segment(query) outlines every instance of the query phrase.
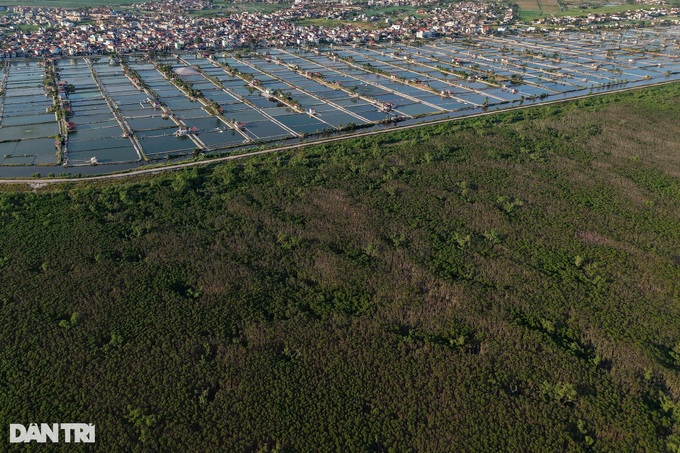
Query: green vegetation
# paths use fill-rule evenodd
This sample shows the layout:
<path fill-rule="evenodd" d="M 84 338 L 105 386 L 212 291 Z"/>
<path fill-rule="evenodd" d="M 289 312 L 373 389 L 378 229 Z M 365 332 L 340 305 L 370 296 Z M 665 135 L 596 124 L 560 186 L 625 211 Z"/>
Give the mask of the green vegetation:
<path fill-rule="evenodd" d="M 386 16 L 394 18 L 402 18 L 408 16 L 418 17 L 423 16 L 417 12 L 423 9 L 430 9 L 422 7 L 406 5 L 401 5 L 397 6 L 378 6 L 366 7 L 366 14 L 373 16 Z"/>
<path fill-rule="evenodd" d="M 481 117 L 240 161 L 119 182 L 80 184 L 0 193 L 0 423 L 79 421 L 96 423 L 98 449 L 149 451 L 586 451 L 676 451 L 680 441 L 680 157 L 680 83 L 661 87 Z"/>
<path fill-rule="evenodd" d="M 543 13 L 539 10 L 532 10 L 520 9 L 518 16 L 521 21 L 528 22 L 541 18 L 542 14 Z"/>
<path fill-rule="evenodd" d="M 4 24 L 0 25 L 0 29 L 3 33 L 8 34 L 18 32 L 22 32 L 28 34 L 38 31 L 41 28 L 37 25 L 21 24 Z M 8 12 L 1 12 L 0 14 L 8 14 Z"/>
<path fill-rule="evenodd" d="M 516 3 L 519 8 L 519 19 L 526 22 L 543 17 L 556 16 L 556 17 L 569 16 L 587 16 L 591 14 L 611 14 L 637 10 L 647 10 L 659 8 L 659 5 L 630 4 L 626 3 L 618 5 L 609 5 L 604 2 L 588 4 L 567 4 L 566 8 L 553 5 L 546 10 L 545 5 L 535 0 L 521 0 Z M 669 6 L 677 6 L 680 0 L 674 0 L 669 2 Z"/>
<path fill-rule="evenodd" d="M 232 12 L 260 12 L 266 14 L 278 11 L 282 9 L 286 9 L 291 7 L 291 3 L 266 3 L 262 2 L 240 3 L 232 3 L 231 1 L 223 0 L 216 0 L 213 2 L 214 8 L 210 10 L 196 11 L 193 14 L 202 16 L 219 15 L 223 15 Z"/>
<path fill-rule="evenodd" d="M 657 9 L 661 6 L 657 5 L 631 4 L 625 4 L 621 5 L 601 6 L 599 7 L 586 9 L 576 8 L 571 8 L 561 12 L 555 13 L 555 16 L 564 16 L 568 15 L 573 16 L 586 16 L 590 14 L 595 14 L 616 13 L 637 10 L 644 10 Z"/>
<path fill-rule="evenodd" d="M 354 21 L 331 19 L 304 19 L 296 20 L 295 23 L 300 26 L 313 26 L 331 28 L 344 25 L 356 28 L 360 28 L 368 30 L 374 30 L 386 27 L 385 23 L 372 22 Z"/>

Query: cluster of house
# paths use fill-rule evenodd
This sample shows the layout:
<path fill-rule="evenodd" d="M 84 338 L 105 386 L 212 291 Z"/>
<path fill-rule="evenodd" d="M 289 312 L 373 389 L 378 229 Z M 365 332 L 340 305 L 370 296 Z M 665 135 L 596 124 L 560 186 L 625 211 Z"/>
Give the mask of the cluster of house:
<path fill-rule="evenodd" d="M 272 12 L 234 12 L 206 17 L 189 13 L 193 11 L 213 8 L 209 0 L 171 0 L 163 2 L 149 2 L 136 5 L 138 12 L 133 10 L 117 11 L 106 7 L 76 9 L 17 6 L 0 18 L 0 58 L 45 55 L 87 55 L 111 52 L 123 53 L 156 50 L 196 50 L 234 48 L 249 46 L 279 46 L 390 40 L 404 40 L 456 34 L 488 33 L 511 23 L 516 15 L 513 8 L 498 3 L 465 1 L 443 8 L 429 9 L 426 14 L 386 17 L 370 16 L 362 13 L 361 7 L 336 3 L 324 3 L 297 1 L 289 7 Z M 416 5 L 430 0 L 410 0 Z M 364 23 L 375 21 L 370 27 Z"/>

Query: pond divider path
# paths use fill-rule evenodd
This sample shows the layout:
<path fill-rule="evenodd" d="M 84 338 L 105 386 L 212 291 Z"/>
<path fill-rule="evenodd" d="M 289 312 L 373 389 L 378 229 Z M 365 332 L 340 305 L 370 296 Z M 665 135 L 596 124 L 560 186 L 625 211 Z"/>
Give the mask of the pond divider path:
<path fill-rule="evenodd" d="M 284 79 L 252 65 L 244 59 L 237 58 L 236 56 L 232 56 L 232 58 L 240 63 L 249 67 L 254 70 L 266 75 L 284 84 L 293 89 L 297 90 L 325 103 L 332 105 L 325 100 L 323 100 L 301 88 L 294 85 L 288 82 Z M 329 126 L 332 129 L 337 130 L 337 128 L 323 119 L 316 115 L 315 118 Z M 294 109 L 300 113 L 305 113 L 304 108 L 298 108 Z M 355 117 L 360 119 L 362 118 L 353 114 L 351 115 Z M 275 99 L 280 100 L 277 96 L 273 96 Z M 286 105 L 290 105 L 288 103 L 284 102 Z M 258 86 L 257 88 L 262 88 Z"/>
<path fill-rule="evenodd" d="M 523 75 L 526 69 L 516 62 L 512 61 L 506 56 L 507 61 L 503 63 L 505 69 L 519 75 Z M 576 69 L 576 67 L 586 67 L 582 62 L 570 61 L 571 66 L 570 71 L 574 73 L 587 78 L 592 76 L 592 72 L 588 72 Z M 555 77 L 555 71 L 551 72 L 546 70 L 535 69 L 536 72 L 547 75 L 550 81 L 558 83 L 564 82 Z M 535 58 L 543 64 L 554 63 L 558 64 L 561 63 L 561 58 L 557 60 L 549 57 L 547 58 L 537 54 Z M 566 46 L 561 52 L 576 58 L 584 58 L 583 54 L 570 51 Z M 524 81 L 521 83 L 545 89 L 546 88 L 529 81 Z M 512 42 L 501 37 L 496 42 L 512 45 Z M 519 52 L 508 49 L 506 54 L 517 55 Z M 481 37 L 479 42 L 491 42 Z M 553 69 L 559 71 L 560 66 L 552 66 Z M 578 86 L 582 89 L 585 87 Z M 549 90 L 555 92 L 555 90 Z"/>
<path fill-rule="evenodd" d="M 385 74 L 377 71 L 374 69 L 380 69 L 375 67 L 371 68 L 356 64 L 354 61 L 350 61 L 340 58 L 341 60 L 355 68 L 381 76 L 403 85 L 411 86 L 422 91 L 437 95 L 441 95 L 441 92 L 432 88 L 428 85 L 419 81 L 406 80 L 393 76 L 389 77 Z M 367 54 L 362 54 L 351 49 L 346 49 L 345 51 L 364 58 L 369 58 L 373 61 L 389 66 L 395 69 L 404 71 L 405 70 L 422 75 L 424 74 L 410 68 L 406 69 L 385 61 L 379 60 Z M 449 84 L 444 80 L 436 77 L 432 75 L 427 75 L 427 77 L 440 82 Z M 451 98 L 461 102 L 466 103 L 464 100 L 451 96 Z M 372 51 L 368 46 L 365 50 Z M 437 108 L 441 110 L 441 106 Z"/>
<path fill-rule="evenodd" d="M 472 91 L 478 94 L 501 101 L 505 101 L 505 99 L 492 95 L 494 94 L 487 93 L 457 84 L 454 81 L 434 76 L 433 74 L 425 74 L 422 72 L 412 68 L 404 68 L 395 64 L 374 58 L 368 55 L 359 54 L 362 56 L 367 57 L 396 69 L 410 71 L 454 87 Z M 424 63 L 420 61 L 415 61 L 410 58 L 401 60 L 407 63 L 411 63 L 415 64 L 444 73 L 458 77 L 461 77 L 454 73 L 441 68 Z M 471 104 L 478 107 L 482 105 L 459 98 L 453 95 L 448 95 L 449 98 L 456 100 L 465 104 Z M 367 46 L 366 50 L 383 55 L 389 56 L 393 59 L 399 60 L 396 55 L 377 51 Z M 357 54 L 359 53 L 353 51 L 351 52 Z M 417 87 L 419 85 L 413 85 Z"/>
<path fill-rule="evenodd" d="M 8 83 L 10 66 L 8 61 L 4 61 L 2 69 L 2 80 L 0 83 L 0 127 L 2 127 L 1 124 L 4 117 L 4 109 L 6 88 Z"/>
<path fill-rule="evenodd" d="M 47 59 L 44 62 L 45 69 L 44 82 L 51 82 L 51 93 L 53 102 L 52 107 L 54 111 L 55 119 L 59 126 L 59 134 L 61 138 L 60 147 L 58 150 L 58 162 L 67 167 L 68 161 L 68 151 L 69 129 L 65 111 L 63 107 L 63 102 L 59 92 L 60 80 L 59 72 L 56 66 L 55 60 Z M 48 91 L 48 87 L 46 84 L 46 95 L 49 96 Z"/>
<path fill-rule="evenodd" d="M 198 98 L 198 100 L 203 106 L 205 111 L 217 118 L 228 127 L 238 133 L 244 138 L 244 142 L 248 143 L 252 141 L 252 139 L 240 129 L 237 125 L 230 122 L 218 111 L 213 112 L 205 101 L 207 99 L 204 94 L 203 96 Z M 189 65 L 196 70 L 207 80 L 209 81 L 218 88 L 226 92 L 226 91 L 222 86 L 214 81 L 212 77 L 208 77 L 200 67 Z M 179 56 L 176 56 L 178 60 L 184 64 L 188 65 L 188 62 Z M 226 93 L 234 97 L 233 93 Z"/>
<path fill-rule="evenodd" d="M 114 117 L 123 131 L 123 136 L 129 138 L 137 154 L 139 161 L 143 160 L 148 161 L 148 159 L 145 155 L 141 144 L 130 127 L 125 118 L 120 112 L 120 110 L 113 99 L 110 96 L 101 81 L 89 58 L 84 58 L 85 61 L 97 85 Z"/>
<path fill-rule="evenodd" d="M 134 71 L 132 73 L 128 71 L 129 67 L 125 65 L 124 75 L 131 81 L 134 86 L 147 96 L 147 98 L 155 107 L 160 106 L 162 112 L 165 118 L 170 119 L 178 127 L 182 135 L 189 138 L 197 146 L 196 150 L 200 150 L 204 152 L 210 148 L 198 137 L 197 132 L 192 132 L 186 123 L 176 115 L 168 105 L 163 101 L 161 97 L 142 80 L 140 75 Z M 166 77 L 158 67 L 158 62 L 145 57 L 145 61 L 149 62 L 173 87 L 192 100 L 197 100 L 204 107 L 203 110 L 215 117 L 229 127 L 235 129 L 217 112 L 213 113 L 208 111 L 208 105 L 204 96 L 200 96 L 196 99 L 190 95 L 170 78 Z M 240 131 L 236 130 L 240 135 L 244 137 L 244 143 L 248 143 L 252 140 Z"/>
<path fill-rule="evenodd" d="M 288 132 L 295 137 L 302 138 L 302 134 L 298 133 L 284 124 L 279 121 L 275 118 L 262 109 L 256 106 L 243 97 L 229 89 L 216 84 L 210 79 L 206 79 L 211 81 L 216 86 L 221 89 L 226 93 L 242 102 L 257 111 L 271 121 Z M 220 68 L 226 73 L 228 72 L 213 60 L 210 58 L 211 63 Z M 242 80 L 248 84 L 248 81 L 239 77 Z M 188 64 L 183 58 L 181 61 Z"/>
<path fill-rule="evenodd" d="M 553 58 L 549 58 L 543 55 L 538 54 L 539 50 L 547 55 L 555 52 L 555 47 L 545 46 L 538 43 L 526 44 L 526 49 L 534 52 L 535 58 L 543 63 L 560 63 Z M 565 45 L 563 48 L 559 49 L 559 53 L 576 58 L 592 57 L 591 55 L 587 55 L 588 50 L 575 50 Z M 500 35 L 499 38 L 496 42 L 506 45 L 516 45 L 516 43 Z M 491 41 L 481 37 L 479 45 L 484 44 Z M 582 63 L 571 61 L 571 64 L 582 66 Z M 618 66 L 627 67 L 622 62 L 618 62 Z M 603 67 L 603 71 L 610 72 L 612 71 Z M 560 69 L 560 66 L 553 66 L 553 69 Z M 618 49 L 620 51 L 620 45 Z"/>
<path fill-rule="evenodd" d="M 370 97 L 361 95 L 347 88 L 336 82 L 329 82 L 318 76 L 308 74 L 309 71 L 303 71 L 296 65 L 289 64 L 278 58 L 274 58 L 271 62 L 282 66 L 290 70 L 333 90 L 339 90 L 354 98 L 360 99 L 381 110 L 382 106 L 381 103 Z M 406 118 L 412 118 L 412 116 L 404 113 L 394 108 L 393 111 L 398 113 Z M 326 67 L 316 62 L 313 63 L 316 65 L 340 74 L 340 72 Z M 311 62 L 311 61 L 302 57 L 288 53 L 291 57 L 303 59 L 306 61 Z M 335 104 L 325 100 L 325 102 L 335 106 Z M 356 117 L 359 115 L 351 113 Z M 367 121 L 370 123 L 374 123 L 374 121 Z"/>
<path fill-rule="evenodd" d="M 549 60 L 545 60 L 541 62 L 552 69 L 548 69 L 534 68 L 532 73 L 541 75 L 541 77 L 545 76 L 548 81 L 561 84 L 568 86 L 576 87 L 575 90 L 579 90 L 583 88 L 556 78 L 556 72 L 560 67 L 552 65 L 553 61 Z M 478 59 L 486 63 L 497 63 L 492 59 L 486 57 L 480 53 L 468 52 L 468 55 L 472 61 Z M 528 81 L 523 81 L 522 83 L 546 90 L 553 94 L 557 94 L 559 92 Z M 467 71 L 483 74 L 488 72 L 482 69 L 476 69 L 470 66 L 464 66 Z M 427 47 L 429 51 L 432 51 L 441 55 L 446 55 L 441 53 L 439 47 L 428 45 L 427 44 L 423 47 Z M 428 58 L 441 62 L 449 64 L 449 61 L 430 55 Z M 508 62 L 503 65 L 507 70 L 512 70 L 507 66 L 513 64 Z M 518 71 L 511 71 L 516 74 L 521 75 L 525 72 L 522 69 L 521 73 Z M 483 93 L 488 96 L 489 94 L 479 91 L 479 95 Z M 491 84 L 488 80 L 482 83 Z"/>
<path fill-rule="evenodd" d="M 442 113 L 448 111 L 441 107 L 407 94 L 368 80 L 358 78 L 342 71 L 338 71 L 343 75 L 359 80 L 363 83 L 371 85 L 375 87 L 392 93 L 414 102 L 422 104 L 435 109 L 436 112 Z M 427 88 L 402 82 L 397 79 L 393 79 L 385 75 L 373 71 L 351 61 L 348 61 L 340 57 L 336 57 L 338 61 L 341 61 L 347 65 L 358 70 L 374 74 L 377 76 L 408 86 L 413 86 L 421 90 L 434 94 L 439 94 L 438 92 L 428 87 Z"/>
<path fill-rule="evenodd" d="M 256 76 L 251 82 L 244 78 L 237 72 L 235 75 L 243 80 L 248 83 L 249 86 L 257 90 L 264 96 L 274 99 L 280 103 L 285 105 L 297 113 L 304 113 L 302 107 L 287 100 L 282 98 L 274 93 L 267 93 L 267 90 L 262 86 L 255 82 L 258 80 Z M 236 55 L 231 55 L 231 58 L 240 63 L 250 68 L 263 74 L 270 75 L 265 72 L 255 67 L 236 57 Z"/>
<path fill-rule="evenodd" d="M 387 87 L 382 86 L 378 84 L 367 81 L 340 70 L 323 65 L 313 60 L 307 58 L 301 55 L 291 53 L 284 49 L 278 49 L 283 53 L 287 54 L 295 58 L 299 58 L 315 65 L 320 66 L 330 71 L 334 72 L 343 76 L 351 78 L 363 84 L 369 84 L 380 89 L 410 100 L 419 103 L 427 105 L 437 110 L 441 110 L 440 107 L 418 100 L 413 97 L 396 91 Z M 383 109 L 381 103 L 370 97 L 361 95 L 357 97 L 375 106 L 379 110 Z M 357 94 L 343 87 L 330 84 L 329 87 L 339 88 L 351 95 L 357 95 Z M 408 118 L 412 118 L 412 116 L 400 111 L 397 109 L 392 109 L 392 111 L 398 113 L 403 116 Z"/>
<path fill-rule="evenodd" d="M 256 68 L 245 61 L 234 58 L 236 60 L 262 72 L 273 78 L 318 100 L 339 110 L 344 113 L 356 118 L 365 123 L 373 123 L 373 122 L 335 103 L 328 99 L 322 98 L 312 92 L 290 83 L 284 79 L 274 74 L 266 72 L 262 69 Z M 272 60 L 271 62 L 282 66 L 291 71 L 309 78 L 306 74 L 299 70 L 293 70 L 287 65 Z M 264 58 L 259 52 L 257 57 Z M 328 85 L 320 82 L 322 85 L 326 86 Z M 320 120 L 325 122 L 323 119 L 316 117 Z"/>
<path fill-rule="evenodd" d="M 484 75 L 487 71 L 480 69 L 476 69 L 470 65 L 464 66 L 459 66 L 455 63 L 451 61 L 451 57 L 441 53 L 437 47 L 429 46 L 425 45 L 431 53 L 428 55 L 420 55 L 418 56 L 432 60 L 436 63 L 442 63 L 459 67 L 466 72 Z M 446 82 L 461 89 L 473 92 L 482 96 L 497 98 L 490 93 L 471 87 L 457 84 L 450 80 Z M 462 77 L 454 71 L 456 70 L 451 70 L 443 69 L 435 64 L 426 63 L 419 60 L 415 63 L 444 73 L 458 77 Z M 502 65 L 509 71 L 520 76 L 525 73 L 520 66 L 509 62 Z M 522 81 L 522 84 L 533 86 L 550 92 L 556 95 L 558 92 L 541 86 L 528 81 Z M 495 87 L 501 87 L 501 84 L 496 84 L 486 80 L 481 80 L 482 83 Z M 406 45 L 401 46 L 411 49 L 410 52 L 420 52 L 420 49 Z M 477 58 L 471 51 L 468 55 L 472 61 Z M 555 75 L 549 72 L 537 69 L 536 72 L 542 72 L 548 75 Z M 519 70 L 514 70 L 508 66 L 516 66 Z M 436 53 L 442 56 L 442 58 L 435 56 Z"/>
<path fill-rule="evenodd" d="M 186 135 L 196 146 L 202 150 L 207 150 L 208 148 L 197 135 L 189 130 L 189 126 L 175 114 L 166 104 L 162 104 L 161 110 L 168 115 L 168 118 L 179 128 L 187 131 Z M 149 89 L 143 86 L 138 89 L 146 95 L 148 99 L 155 99 L 160 102 L 162 99 L 157 99 L 156 94 L 151 92 Z M 125 70 L 123 73 L 132 84 L 138 86 L 135 82 Z M 184 91 L 183 91 L 181 92 L 188 96 Z"/>
<path fill-rule="evenodd" d="M 628 76 L 633 78 L 637 78 L 636 74 L 623 70 L 626 69 L 635 69 L 635 66 L 628 64 L 624 60 L 616 62 L 616 66 L 621 70 L 617 73 L 614 69 L 604 67 L 599 69 L 618 76 Z M 576 58 L 592 57 L 589 55 L 584 55 L 585 51 L 584 49 L 578 50 L 566 47 L 560 50 L 560 53 Z M 535 49 L 543 51 L 545 53 L 554 52 L 555 49 L 539 43 L 533 43 L 531 47 Z M 616 47 L 608 49 L 609 51 L 614 50 L 630 54 L 637 53 L 631 49 L 624 49 L 619 42 Z M 571 69 L 572 72 L 576 72 L 586 76 L 593 75 L 582 71 L 575 71 Z M 583 67 L 586 66 L 581 63 L 571 61 L 571 64 Z M 653 55 L 655 53 L 653 52 L 645 50 L 640 53 Z M 540 55 L 536 55 L 537 59 L 545 61 L 547 59 Z M 498 40 L 501 42 L 509 42 L 507 39 L 503 38 Z M 677 57 L 677 55 L 663 55 L 669 58 Z M 559 66 L 555 66 L 556 70 L 560 70 Z M 602 53 L 606 56 L 606 51 Z"/>
<path fill-rule="evenodd" d="M 175 114 L 167 105 L 163 105 L 163 109 L 168 113 L 168 118 L 172 120 L 179 128 L 186 131 L 186 136 L 189 137 L 200 150 L 204 151 L 208 150 L 207 145 L 198 137 L 196 133 L 191 131 L 186 123 Z M 162 71 L 158 70 L 157 63 L 155 60 L 150 60 L 158 72 L 169 82 L 190 99 L 195 99 L 179 86 L 170 78 L 165 75 Z M 156 99 L 156 96 L 150 92 L 147 88 L 142 88 L 142 91 L 151 99 Z M 201 99 L 198 99 L 200 103 L 204 105 Z M 126 74 L 128 78 L 130 77 Z"/>

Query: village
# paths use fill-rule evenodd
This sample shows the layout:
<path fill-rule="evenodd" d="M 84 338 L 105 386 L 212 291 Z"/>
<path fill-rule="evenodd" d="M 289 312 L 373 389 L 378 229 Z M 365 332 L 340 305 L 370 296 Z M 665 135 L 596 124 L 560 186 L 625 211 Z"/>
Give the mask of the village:
<path fill-rule="evenodd" d="M 403 42 L 441 37 L 458 37 L 533 31 L 543 26 L 559 27 L 566 29 L 620 28 L 630 21 L 649 21 L 651 25 L 670 25 L 679 23 L 680 8 L 661 7 L 649 10 L 631 8 L 629 12 L 575 16 L 545 16 L 527 24 L 518 23 L 516 7 L 499 3 L 467 1 L 438 7 L 430 0 L 370 0 L 363 7 L 344 1 L 337 3 L 319 3 L 300 0 L 273 12 L 243 11 L 226 14 L 193 14 L 212 10 L 213 4 L 207 0 L 172 0 L 168 2 L 146 2 L 133 5 L 133 9 L 119 10 L 102 7 L 73 9 L 18 6 L 10 7 L 0 18 L 0 58 L 95 55 L 118 53 L 235 49 L 247 47 L 308 46 L 331 44 L 375 42 Z M 406 5 L 417 9 L 415 14 L 371 14 L 371 7 Z"/>
<path fill-rule="evenodd" d="M 361 12 L 361 8 L 349 5 L 296 2 L 287 8 L 270 13 L 244 11 L 224 17 L 220 16 L 201 17 L 189 13 L 209 8 L 209 2 L 176 1 L 162 2 L 163 10 L 158 10 L 159 3 L 144 3 L 136 5 L 138 13 L 104 8 L 71 9 L 16 6 L 0 18 L 1 35 L 0 57 L 9 58 L 49 55 L 95 55 L 99 54 L 178 50 L 228 49 L 255 46 L 259 47 L 313 45 L 327 43 L 343 43 L 411 40 L 458 34 L 476 34 L 489 33 L 512 23 L 514 16 L 513 8 L 494 3 L 461 2 L 446 8 L 434 8 L 423 18 L 410 15 L 393 19 L 389 17 L 378 19 Z M 298 25 L 300 21 L 321 19 L 322 24 Z M 417 6 L 421 0 L 413 0 Z"/>

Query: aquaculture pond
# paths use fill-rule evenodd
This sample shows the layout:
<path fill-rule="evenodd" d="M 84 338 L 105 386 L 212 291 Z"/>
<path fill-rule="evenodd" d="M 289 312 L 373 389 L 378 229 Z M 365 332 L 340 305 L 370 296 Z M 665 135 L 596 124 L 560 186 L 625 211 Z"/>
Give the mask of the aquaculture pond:
<path fill-rule="evenodd" d="M 0 74 L 4 88 L 0 93 L 0 176 L 27 176 L 35 173 L 102 173 L 209 152 L 219 154 L 320 138 L 357 129 L 384 127 L 382 123 L 409 124 L 449 118 L 454 119 L 477 113 L 635 87 L 680 79 L 680 27 L 624 30 L 598 33 L 550 33 L 433 40 L 417 45 L 406 43 L 319 47 L 314 49 L 277 48 L 218 51 L 203 55 L 176 53 L 151 60 L 143 56 L 105 57 L 73 57 L 50 60 L 4 60 Z"/>

